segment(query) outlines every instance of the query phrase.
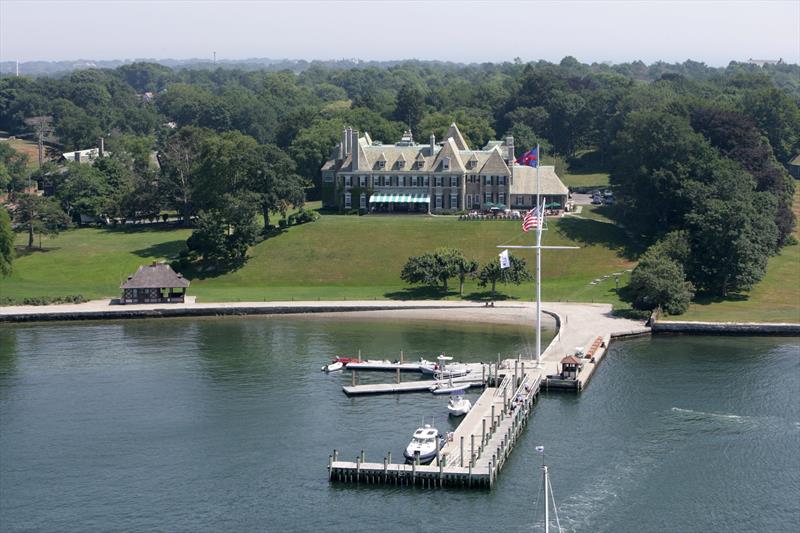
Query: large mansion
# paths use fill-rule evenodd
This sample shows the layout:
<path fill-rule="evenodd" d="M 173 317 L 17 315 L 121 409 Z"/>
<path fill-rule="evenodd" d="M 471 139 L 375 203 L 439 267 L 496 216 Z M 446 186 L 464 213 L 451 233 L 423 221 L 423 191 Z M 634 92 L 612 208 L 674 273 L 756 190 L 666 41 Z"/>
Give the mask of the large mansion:
<path fill-rule="evenodd" d="M 321 170 L 323 190 L 323 207 L 345 210 L 441 212 L 480 209 L 501 205 L 518 209 L 530 209 L 536 202 L 536 168 L 516 164 L 513 137 L 506 137 L 505 141 L 491 141 L 481 149 L 470 148 L 454 122 L 439 145 L 432 134 L 428 144 L 416 144 L 408 131 L 397 144 L 386 145 L 350 128 L 343 129 L 341 140 Z M 553 166 L 540 166 L 541 193 L 547 202 L 565 206 L 569 190 L 558 177 Z"/>

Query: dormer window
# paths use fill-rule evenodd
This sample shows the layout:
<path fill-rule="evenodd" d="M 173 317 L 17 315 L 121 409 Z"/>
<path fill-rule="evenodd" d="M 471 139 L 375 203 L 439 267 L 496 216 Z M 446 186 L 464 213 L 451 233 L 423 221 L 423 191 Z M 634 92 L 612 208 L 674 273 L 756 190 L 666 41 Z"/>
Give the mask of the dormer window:
<path fill-rule="evenodd" d="M 385 161 L 377 161 L 376 164 L 376 168 L 379 169 L 384 169 L 385 167 Z"/>
<path fill-rule="evenodd" d="M 450 169 L 450 163 L 451 161 L 449 157 L 445 157 L 442 162 L 442 167 L 444 171 L 449 171 Z"/>
<path fill-rule="evenodd" d="M 397 168 L 399 169 L 403 169 L 405 165 L 405 160 L 398 160 L 397 163 Z"/>

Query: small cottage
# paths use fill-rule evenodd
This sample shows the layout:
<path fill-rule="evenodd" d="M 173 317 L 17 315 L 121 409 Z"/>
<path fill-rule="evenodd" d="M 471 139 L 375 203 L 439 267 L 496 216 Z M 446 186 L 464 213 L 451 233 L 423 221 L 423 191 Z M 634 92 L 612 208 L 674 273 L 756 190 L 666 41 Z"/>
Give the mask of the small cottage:
<path fill-rule="evenodd" d="M 149 266 L 140 266 L 136 273 L 128 278 L 121 286 L 123 290 L 120 304 L 155 303 L 183 303 L 186 295 L 186 289 L 191 284 L 180 273 L 176 273 L 169 265 L 162 263 L 154 263 Z"/>

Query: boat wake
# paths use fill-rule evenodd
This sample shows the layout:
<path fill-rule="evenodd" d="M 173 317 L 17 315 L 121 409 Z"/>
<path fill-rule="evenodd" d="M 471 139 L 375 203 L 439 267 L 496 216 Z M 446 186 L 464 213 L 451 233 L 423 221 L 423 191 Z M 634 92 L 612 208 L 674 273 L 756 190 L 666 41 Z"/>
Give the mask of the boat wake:
<path fill-rule="evenodd" d="M 669 410 L 684 420 L 690 422 L 716 422 L 718 428 L 728 427 L 729 428 L 738 428 L 742 430 L 755 429 L 765 429 L 780 432 L 784 432 L 788 429 L 794 431 L 800 429 L 800 422 L 787 420 L 776 416 L 752 416 L 709 412 L 673 407 Z"/>
<path fill-rule="evenodd" d="M 671 411 L 688 415 L 694 418 L 698 418 L 706 419 L 711 418 L 715 419 L 745 422 L 752 419 L 752 417 L 730 414 L 715 413 L 711 412 L 697 411 L 690 409 L 685 409 L 672 406 Z"/>

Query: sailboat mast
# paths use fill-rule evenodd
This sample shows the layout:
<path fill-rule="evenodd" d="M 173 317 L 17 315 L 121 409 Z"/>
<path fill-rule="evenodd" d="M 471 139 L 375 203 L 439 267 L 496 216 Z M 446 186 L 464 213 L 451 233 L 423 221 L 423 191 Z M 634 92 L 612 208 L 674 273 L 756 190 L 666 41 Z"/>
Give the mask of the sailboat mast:
<path fill-rule="evenodd" d="M 536 271 L 536 364 L 539 365 L 541 356 L 541 248 L 542 228 L 544 219 L 540 201 L 540 194 L 541 190 L 540 181 L 540 176 L 541 156 L 540 147 L 537 143 L 537 164 L 536 171 L 537 191 L 536 200 L 538 221 L 537 226 Z"/>
<path fill-rule="evenodd" d="M 548 479 L 548 470 L 546 465 L 543 465 L 543 472 L 544 494 L 544 511 L 545 509 L 544 521 L 545 533 L 549 533 L 549 505 L 548 496 L 549 498 L 548 489 L 549 484 Z"/>

